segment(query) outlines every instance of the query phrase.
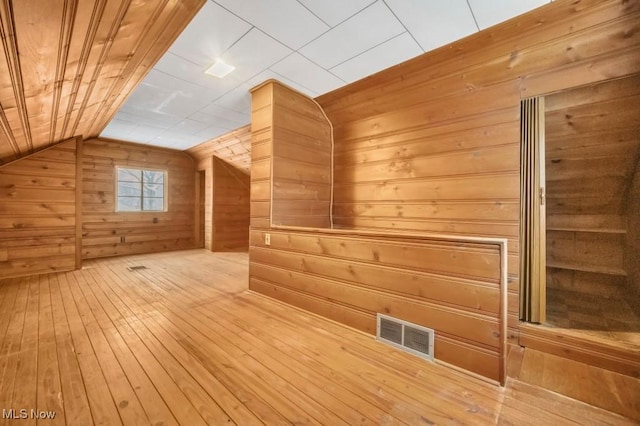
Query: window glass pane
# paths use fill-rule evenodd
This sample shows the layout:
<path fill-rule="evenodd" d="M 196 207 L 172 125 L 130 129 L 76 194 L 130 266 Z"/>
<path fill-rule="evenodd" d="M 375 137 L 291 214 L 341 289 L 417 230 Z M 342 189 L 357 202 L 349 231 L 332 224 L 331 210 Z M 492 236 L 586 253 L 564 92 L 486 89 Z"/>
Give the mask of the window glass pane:
<path fill-rule="evenodd" d="M 118 168 L 118 181 L 137 182 L 141 182 L 141 170 L 137 169 Z"/>
<path fill-rule="evenodd" d="M 118 197 L 117 204 L 117 211 L 141 211 L 141 201 L 140 197 Z"/>
<path fill-rule="evenodd" d="M 143 210 L 148 211 L 163 211 L 164 209 L 164 199 L 162 198 L 145 198 L 143 201 L 143 206 L 144 206 Z"/>
<path fill-rule="evenodd" d="M 165 201 L 164 196 L 166 171 L 160 171 L 126 168 L 117 168 L 117 191 L 118 195 L 116 211 L 165 211 Z"/>
<path fill-rule="evenodd" d="M 143 187 L 143 196 L 146 197 L 157 197 L 161 198 L 164 197 L 164 185 L 160 184 L 153 184 L 145 183 Z"/>
<path fill-rule="evenodd" d="M 121 197 L 121 196 L 140 197 L 141 191 L 141 183 L 121 181 L 118 184 L 118 196 Z"/>
<path fill-rule="evenodd" d="M 143 173 L 143 181 L 144 183 L 155 184 L 163 184 L 164 182 L 164 175 L 165 173 L 161 171 L 152 171 L 144 170 Z"/>

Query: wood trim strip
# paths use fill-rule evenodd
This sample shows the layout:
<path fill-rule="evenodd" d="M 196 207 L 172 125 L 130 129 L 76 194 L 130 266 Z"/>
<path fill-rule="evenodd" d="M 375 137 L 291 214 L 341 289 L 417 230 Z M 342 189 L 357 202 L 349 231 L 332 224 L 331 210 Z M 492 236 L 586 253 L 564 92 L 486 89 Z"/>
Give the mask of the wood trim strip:
<path fill-rule="evenodd" d="M 82 257 L 83 237 L 82 233 L 83 229 L 83 191 L 84 187 L 83 182 L 83 148 L 84 142 L 82 136 L 76 136 L 76 184 L 75 191 L 76 201 L 75 206 L 76 212 L 75 221 L 75 269 L 82 269 Z"/>

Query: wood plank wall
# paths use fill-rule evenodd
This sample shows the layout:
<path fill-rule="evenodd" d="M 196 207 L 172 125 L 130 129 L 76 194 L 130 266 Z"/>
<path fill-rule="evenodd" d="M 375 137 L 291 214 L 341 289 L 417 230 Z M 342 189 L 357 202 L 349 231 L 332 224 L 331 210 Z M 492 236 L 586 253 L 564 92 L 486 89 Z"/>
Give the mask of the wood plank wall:
<path fill-rule="evenodd" d="M 200 9 L 206 0 L 158 1 L 90 0 L 58 1 L 20 0 L 0 2 L 0 26 L 2 50 L 5 54 L 0 55 L 0 164 L 23 156 L 75 135 L 82 135 L 86 138 L 97 136 L 133 90 Z"/>
<path fill-rule="evenodd" d="M 332 166 L 332 133 L 331 126 L 321 108 L 311 99 L 276 81 L 266 83 L 272 92 L 272 114 L 274 138 L 278 142 L 273 144 L 272 161 L 272 211 L 271 222 L 273 226 L 300 226 L 316 228 L 331 228 Z"/>
<path fill-rule="evenodd" d="M 250 229 L 271 229 L 271 189 L 273 124 L 272 87 L 268 85 L 262 85 L 252 90 L 251 150 L 250 199 Z"/>
<path fill-rule="evenodd" d="M 249 205 L 249 171 L 251 159 L 250 147 L 251 139 L 251 126 L 247 125 L 189 149 L 185 151 L 197 162 L 197 170 L 205 172 L 204 220 L 205 248 L 212 250 L 228 250 L 231 246 L 235 249 L 248 249 Z M 224 199 L 230 200 L 233 189 L 237 190 L 236 199 L 239 203 L 236 207 L 238 215 L 235 219 L 226 223 L 218 222 L 219 231 L 224 224 L 225 232 L 216 234 L 222 240 L 214 241 L 215 228 L 214 203 L 214 193 L 218 190 L 225 194 L 217 208 L 222 215 L 228 217 L 232 209 Z M 218 183 L 214 176 L 214 164 L 218 164 L 217 170 L 222 176 L 222 186 L 218 187 Z M 227 179 L 230 175 L 237 177 L 235 182 Z M 224 174 L 225 165 L 229 174 Z M 238 237 L 244 235 L 242 243 Z M 224 160 L 219 159 L 224 156 Z"/>
<path fill-rule="evenodd" d="M 183 152 L 137 144 L 100 139 L 91 139 L 84 142 L 83 171 L 83 218 L 82 227 L 83 247 L 82 254 L 84 259 L 130 254 L 155 252 L 195 247 L 195 165 L 193 159 Z M 168 193 L 168 210 L 164 212 L 149 212 L 115 213 L 115 166 L 125 166 L 167 170 Z M 126 242 L 120 241 L 123 236 Z"/>
<path fill-rule="evenodd" d="M 250 289 L 341 322 L 369 333 L 376 333 L 376 312 L 384 313 L 437 330 L 436 357 L 440 360 L 498 381 L 503 380 L 504 331 L 502 291 L 502 246 L 496 242 L 475 243 L 403 236 L 391 236 L 383 232 L 360 234 L 347 231 L 333 231 L 326 225 L 331 223 L 328 211 L 324 211 L 324 220 L 318 221 L 316 212 L 302 205 L 294 211 L 298 216 L 294 224 L 309 224 L 305 227 L 284 226 L 283 222 L 270 220 L 270 210 L 278 218 L 276 212 L 284 211 L 292 205 L 289 193 L 299 198 L 300 187 L 289 183 L 308 184 L 295 154 L 309 155 L 299 144 L 317 146 L 318 122 L 324 114 L 291 118 L 292 110 L 305 111 L 302 107 L 291 107 L 303 103 L 303 96 L 275 82 L 268 82 L 252 90 L 252 147 L 251 202 Z M 324 160 L 311 171 L 322 177 L 330 171 L 330 161 Z M 329 155 L 331 146 L 323 142 L 321 151 Z M 320 130 L 324 141 L 330 128 L 322 126 Z M 306 104 L 316 112 L 316 104 Z M 278 151 L 285 154 L 276 158 Z M 330 178 L 323 181 L 330 185 Z"/>
<path fill-rule="evenodd" d="M 76 139 L 57 144 L 53 147 L 0 167 L 0 278 L 12 277 L 69 270 L 74 270 L 76 262 Z"/>
<path fill-rule="evenodd" d="M 199 162 L 203 161 L 205 162 L 213 156 L 215 156 L 223 159 L 234 167 L 248 174 L 251 164 L 251 125 L 249 124 L 191 148 L 185 151 Z M 199 170 L 204 170 L 206 165 L 199 164 Z"/>
<path fill-rule="evenodd" d="M 627 205 L 626 207 L 628 231 L 626 236 L 625 249 L 625 269 L 628 273 L 627 282 L 627 289 L 626 293 L 630 301 L 629 305 L 635 309 L 636 315 L 640 316 L 640 158 L 636 163 L 635 173 L 630 187 L 628 192 Z"/>
<path fill-rule="evenodd" d="M 579 1 L 558 1 L 317 98 L 334 126 L 335 156 L 334 225 L 347 228 L 387 229 L 507 238 L 509 242 L 509 338 L 515 343 L 518 337 L 518 310 L 519 110 L 520 99 L 640 72 L 640 2 L 583 0 Z"/>
<path fill-rule="evenodd" d="M 373 234 L 364 235 L 318 230 L 299 230 L 271 229 L 269 246 L 264 244 L 264 230 L 251 230 L 250 289 L 332 319 L 372 334 L 376 334 L 376 313 L 382 313 L 435 329 L 435 358 L 497 381 L 502 380 L 500 300 L 500 245 L 466 243 Z"/>
<path fill-rule="evenodd" d="M 213 184 L 212 207 L 212 236 L 211 251 L 248 251 L 249 243 L 250 191 L 250 180 L 249 176 L 235 169 L 223 160 L 212 156 L 212 174 Z"/>
<path fill-rule="evenodd" d="M 629 77 L 559 92 L 545 97 L 546 143 L 547 287 L 621 299 L 625 289 L 627 273 L 624 264 L 627 223 L 625 208 L 637 161 L 640 156 L 640 115 L 637 110 L 640 100 L 640 74 Z"/>

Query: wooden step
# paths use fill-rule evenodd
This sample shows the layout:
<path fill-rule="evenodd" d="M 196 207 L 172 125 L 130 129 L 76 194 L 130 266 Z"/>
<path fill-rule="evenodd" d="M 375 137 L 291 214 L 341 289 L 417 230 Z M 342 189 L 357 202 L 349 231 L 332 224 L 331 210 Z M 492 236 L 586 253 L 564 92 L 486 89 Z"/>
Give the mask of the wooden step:
<path fill-rule="evenodd" d="M 572 270 L 612 275 L 626 277 L 627 273 L 621 269 L 608 267 L 604 266 L 594 265 L 590 265 L 566 262 L 551 260 L 547 259 L 546 266 L 550 268 L 555 268 Z"/>

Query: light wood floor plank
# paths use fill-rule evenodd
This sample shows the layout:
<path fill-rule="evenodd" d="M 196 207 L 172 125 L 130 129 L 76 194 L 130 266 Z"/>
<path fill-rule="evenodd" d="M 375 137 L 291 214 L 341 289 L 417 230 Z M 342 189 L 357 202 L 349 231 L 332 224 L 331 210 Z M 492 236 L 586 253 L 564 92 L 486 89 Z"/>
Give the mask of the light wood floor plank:
<path fill-rule="evenodd" d="M 232 424 L 458 424 L 491 425 L 554 424 L 635 424 L 640 419 L 637 394 L 639 380 L 572 365 L 525 349 L 520 355 L 518 380 L 510 379 L 504 389 L 445 367 L 420 359 L 377 342 L 369 335 L 247 290 L 248 256 L 241 253 L 210 253 L 202 250 L 103 259 L 85 262 L 84 270 L 0 281 L 0 407 L 55 410 L 55 423 L 44 421 L 40 424 L 160 424 L 167 425 Z M 556 386 L 586 397 L 599 394 L 593 389 L 599 384 L 607 393 L 608 405 L 627 414 L 628 418 L 552 393 L 540 386 Z M 560 372 L 568 369 L 583 379 L 579 391 Z M 127 266 L 144 265 L 148 269 L 129 271 Z"/>
<path fill-rule="evenodd" d="M 92 417 L 82 374 L 75 351 L 67 317 L 62 298 L 59 285 L 59 275 L 53 273 L 49 278 L 51 303 L 59 371 L 60 375 L 61 393 L 60 399 L 64 410 L 64 418 L 67 424 L 94 424 Z"/>
<path fill-rule="evenodd" d="M 60 376 L 51 300 L 51 293 L 49 275 L 39 275 L 40 293 L 38 327 L 38 347 L 37 396 L 36 405 L 39 410 L 56 413 L 54 418 L 48 421 L 52 425 L 65 424 L 64 407 L 62 403 L 62 392 Z"/>

